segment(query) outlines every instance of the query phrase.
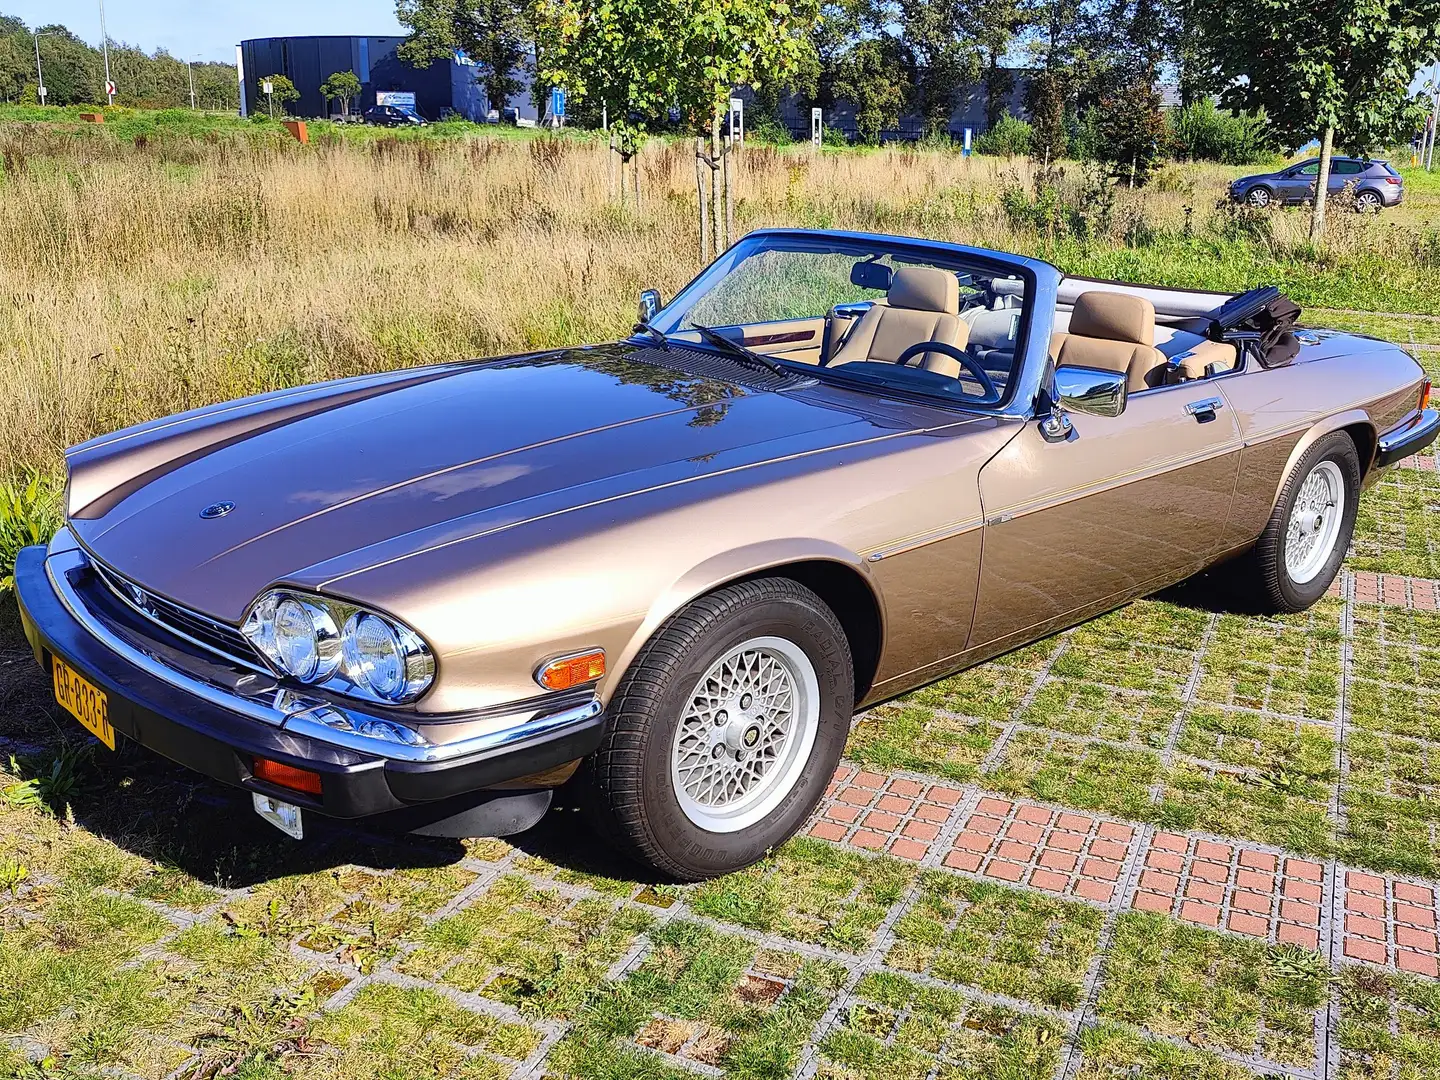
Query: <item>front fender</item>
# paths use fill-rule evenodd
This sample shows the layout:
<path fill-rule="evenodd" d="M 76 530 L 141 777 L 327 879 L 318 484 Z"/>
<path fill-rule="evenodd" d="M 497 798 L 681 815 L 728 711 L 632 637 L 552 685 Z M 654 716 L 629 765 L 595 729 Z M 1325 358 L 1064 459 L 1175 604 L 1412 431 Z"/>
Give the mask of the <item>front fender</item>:
<path fill-rule="evenodd" d="M 881 620 L 880 641 L 885 639 L 883 596 L 879 585 L 861 556 L 833 542 L 811 537 L 794 537 L 765 541 L 732 549 L 707 558 L 678 577 L 658 595 L 613 665 L 602 693 L 607 700 L 634 659 L 663 623 L 690 602 L 731 582 L 802 563 L 827 562 L 847 567 L 859 575 L 870 591 Z"/>

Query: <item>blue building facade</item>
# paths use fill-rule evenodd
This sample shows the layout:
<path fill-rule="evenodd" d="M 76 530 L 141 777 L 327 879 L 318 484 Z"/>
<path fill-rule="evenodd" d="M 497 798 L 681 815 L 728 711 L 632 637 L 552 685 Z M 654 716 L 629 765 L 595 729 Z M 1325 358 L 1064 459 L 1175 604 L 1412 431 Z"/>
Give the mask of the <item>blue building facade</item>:
<path fill-rule="evenodd" d="M 491 106 L 477 80 L 477 67 L 458 58 L 448 58 L 418 67 L 401 60 L 397 50 L 405 39 L 399 36 L 309 36 L 249 39 L 236 46 L 242 116 L 266 112 L 270 104 L 261 87 L 265 77 L 278 74 L 289 78 L 301 95 L 298 101 L 287 103 L 287 112 L 298 117 L 326 117 L 339 110 L 339 104 L 326 101 L 319 88 L 335 72 L 353 71 L 363 85 L 359 99 L 351 103 L 352 114 L 360 113 L 376 104 L 376 92 L 414 93 L 416 112 L 432 122 L 453 113 L 475 121 L 483 121 Z M 525 100 L 528 115 L 534 115 L 527 96 Z"/>

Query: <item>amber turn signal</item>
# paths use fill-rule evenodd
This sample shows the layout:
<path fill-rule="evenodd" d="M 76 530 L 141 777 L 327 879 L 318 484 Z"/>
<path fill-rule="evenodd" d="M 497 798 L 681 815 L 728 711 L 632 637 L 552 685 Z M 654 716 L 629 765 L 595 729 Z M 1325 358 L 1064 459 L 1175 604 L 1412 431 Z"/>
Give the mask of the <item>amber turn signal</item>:
<path fill-rule="evenodd" d="M 606 673 L 604 650 L 594 650 L 588 652 L 556 658 L 542 666 L 536 674 L 536 681 L 548 690 L 565 690 L 599 680 Z"/>
<path fill-rule="evenodd" d="M 1418 408 L 1422 411 L 1429 408 L 1431 396 L 1432 386 L 1431 380 L 1427 378 L 1422 383 L 1419 399 Z"/>
<path fill-rule="evenodd" d="M 256 779 L 281 787 L 318 796 L 322 793 L 322 778 L 318 773 L 257 756 L 253 761 L 252 775 Z"/>

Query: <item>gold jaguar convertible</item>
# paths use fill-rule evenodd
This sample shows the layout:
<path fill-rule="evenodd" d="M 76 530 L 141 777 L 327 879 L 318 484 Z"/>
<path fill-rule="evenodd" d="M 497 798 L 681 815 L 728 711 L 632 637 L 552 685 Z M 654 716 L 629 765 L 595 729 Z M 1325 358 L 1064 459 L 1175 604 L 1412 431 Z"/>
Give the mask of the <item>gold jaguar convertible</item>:
<path fill-rule="evenodd" d="M 854 712 L 1211 569 L 1261 609 L 1302 610 L 1324 594 L 1348 548 L 1360 489 L 1440 431 L 1420 366 L 1390 343 L 1298 326 L 1299 310 L 1272 287 L 1232 296 L 1073 278 L 1036 259 L 922 240 L 838 232 L 762 229 L 731 248 L 667 304 L 647 290 L 633 335 L 616 343 L 384 373 L 278 392 L 173 416 L 89 441 L 69 451 L 66 524 L 48 547 L 23 551 L 15 572 L 27 635 L 61 705 L 109 747 L 128 739 L 249 793 L 259 814 L 298 838 L 313 813 L 437 835 L 511 834 L 537 822 L 560 784 L 575 783 L 604 835 L 669 878 L 697 880 L 758 860 L 805 823 L 841 755 Z"/>

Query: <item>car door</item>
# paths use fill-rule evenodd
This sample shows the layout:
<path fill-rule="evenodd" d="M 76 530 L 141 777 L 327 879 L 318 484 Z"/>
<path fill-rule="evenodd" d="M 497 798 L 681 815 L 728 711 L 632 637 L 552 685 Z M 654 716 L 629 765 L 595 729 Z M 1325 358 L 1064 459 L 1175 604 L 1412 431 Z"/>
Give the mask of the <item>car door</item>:
<path fill-rule="evenodd" d="M 967 649 L 998 652 L 1159 589 L 1197 572 L 1219 551 L 1236 480 L 1241 442 L 1236 419 L 1211 379 L 1133 393 L 1120 417 L 1070 414 L 1075 433 L 1068 441 L 1049 443 L 1033 420 L 980 471 L 980 491 L 985 522 L 976 613 Z"/>
<path fill-rule="evenodd" d="M 1358 179 L 1364 168 L 1361 162 L 1347 159 L 1334 159 L 1331 163 L 1329 179 L 1327 186 L 1328 195 L 1333 196 L 1339 194 L 1347 182 Z"/>
<path fill-rule="evenodd" d="M 1318 161 L 1310 161 L 1287 170 L 1277 184 L 1277 193 L 1285 203 L 1298 203 L 1310 200 L 1314 194 L 1318 172 Z"/>

